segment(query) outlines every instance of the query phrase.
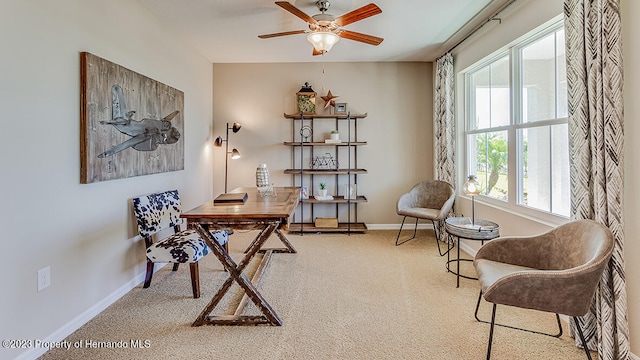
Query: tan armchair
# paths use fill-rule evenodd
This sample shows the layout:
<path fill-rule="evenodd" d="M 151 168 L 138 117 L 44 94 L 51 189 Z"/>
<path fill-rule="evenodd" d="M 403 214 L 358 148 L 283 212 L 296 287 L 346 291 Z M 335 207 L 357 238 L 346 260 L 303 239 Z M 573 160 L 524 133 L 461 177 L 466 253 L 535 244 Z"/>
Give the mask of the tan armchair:
<path fill-rule="evenodd" d="M 549 335 L 558 337 L 562 334 L 558 314 L 572 316 L 588 358 L 591 359 L 577 317 L 585 315 L 589 308 L 601 276 L 611 256 L 614 246 L 613 236 L 608 228 L 594 221 L 588 220 L 581 220 L 565 224 L 543 234 L 530 237 L 504 237 L 493 240 L 481 247 L 475 257 L 474 264 L 481 288 L 480 295 L 488 302 L 493 303 L 492 317 L 486 359 L 490 359 L 494 328 L 495 324 L 496 305 L 500 304 L 555 313 L 560 329 L 559 335 Z M 481 298 L 479 297 L 476 309 L 476 320 Z"/>
<path fill-rule="evenodd" d="M 440 222 L 446 218 L 453 207 L 455 196 L 454 188 L 449 183 L 438 180 L 428 180 L 415 184 L 411 190 L 400 197 L 397 203 L 397 214 L 403 216 L 402 223 L 396 239 L 396 246 L 415 238 L 419 219 L 429 220 L 432 222 L 440 255 L 445 255 L 440 249 L 440 245 L 441 229 Z M 416 219 L 413 236 L 403 241 L 399 241 L 402 229 L 405 221 L 407 217 L 412 217 Z"/>

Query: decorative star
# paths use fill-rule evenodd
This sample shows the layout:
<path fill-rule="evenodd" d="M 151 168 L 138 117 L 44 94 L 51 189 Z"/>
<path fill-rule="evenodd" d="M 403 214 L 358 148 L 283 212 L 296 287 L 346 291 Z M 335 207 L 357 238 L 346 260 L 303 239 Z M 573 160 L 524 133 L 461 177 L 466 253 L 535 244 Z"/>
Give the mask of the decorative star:
<path fill-rule="evenodd" d="M 339 98 L 339 96 L 334 96 L 329 89 L 328 94 L 327 94 L 328 95 L 320 97 L 325 101 L 324 109 L 325 107 L 325 109 L 330 106 L 334 106 L 335 108 L 335 99 Z"/>

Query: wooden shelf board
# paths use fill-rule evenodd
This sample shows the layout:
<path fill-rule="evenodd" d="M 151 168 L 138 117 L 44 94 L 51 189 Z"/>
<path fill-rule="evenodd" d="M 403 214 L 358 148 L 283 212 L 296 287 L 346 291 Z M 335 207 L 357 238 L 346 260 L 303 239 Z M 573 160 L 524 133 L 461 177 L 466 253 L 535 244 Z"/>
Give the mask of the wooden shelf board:
<path fill-rule="evenodd" d="M 300 200 L 300 203 L 310 203 L 317 204 L 322 203 L 331 204 L 344 203 L 344 204 L 348 203 L 348 200 L 343 197 L 345 196 L 334 196 L 334 200 L 318 200 L 312 197 L 308 199 Z M 351 198 L 350 203 L 364 203 L 368 202 L 368 200 L 365 196 L 359 195 L 356 199 L 352 199 Z"/>
<path fill-rule="evenodd" d="M 302 227 L 302 232 L 305 233 L 325 232 L 329 233 L 330 232 L 334 233 L 339 232 L 345 232 L 349 231 L 349 223 L 339 223 L 337 228 L 316 228 L 313 223 L 304 223 Z M 350 231 L 362 233 L 368 231 L 367 227 L 365 223 L 350 223 Z M 289 225 L 288 230 L 289 233 L 300 233 L 301 229 L 301 223 L 293 223 Z"/>
<path fill-rule="evenodd" d="M 367 145 L 366 141 L 349 142 L 343 141 L 345 142 L 337 143 L 313 142 L 304 142 L 303 145 L 306 146 L 358 146 Z M 284 145 L 291 146 L 301 146 L 301 142 L 284 142 Z"/>
<path fill-rule="evenodd" d="M 318 119 L 347 119 L 347 114 L 304 114 L 304 118 L 307 119 L 315 118 Z M 301 119 L 301 113 L 287 114 L 285 112 L 284 117 L 288 119 Z M 367 117 L 367 113 L 360 114 L 352 113 L 350 115 L 350 119 L 359 119 Z"/>
<path fill-rule="evenodd" d="M 329 175 L 342 174 L 346 174 L 350 171 L 347 169 L 339 169 L 335 170 L 327 169 L 303 169 L 302 172 L 305 175 L 315 174 L 316 175 Z M 299 169 L 285 169 L 284 172 L 286 174 L 290 174 L 299 175 L 302 171 Z M 365 169 L 350 169 L 351 174 L 366 174 L 368 171 Z"/>

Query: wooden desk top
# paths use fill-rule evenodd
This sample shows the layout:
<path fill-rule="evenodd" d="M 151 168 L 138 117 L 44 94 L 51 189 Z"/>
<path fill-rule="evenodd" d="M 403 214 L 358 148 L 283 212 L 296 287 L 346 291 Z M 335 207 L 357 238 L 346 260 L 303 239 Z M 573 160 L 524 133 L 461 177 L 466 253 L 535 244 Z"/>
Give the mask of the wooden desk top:
<path fill-rule="evenodd" d="M 220 220 L 229 219 L 287 219 L 292 216 L 299 201 L 300 187 L 276 187 L 277 197 L 271 196 L 260 197 L 256 187 L 239 187 L 230 192 L 239 193 L 247 192 L 248 196 L 247 200 L 243 203 L 224 203 L 214 204 L 212 200 L 181 214 L 181 217 L 195 221 L 198 219 Z"/>

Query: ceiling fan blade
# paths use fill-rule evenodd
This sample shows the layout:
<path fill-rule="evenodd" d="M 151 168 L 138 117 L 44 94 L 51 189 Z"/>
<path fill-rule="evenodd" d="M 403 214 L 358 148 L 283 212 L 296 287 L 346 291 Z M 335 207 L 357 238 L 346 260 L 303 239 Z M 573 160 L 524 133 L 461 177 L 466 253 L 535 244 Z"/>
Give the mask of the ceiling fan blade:
<path fill-rule="evenodd" d="M 262 39 L 270 38 L 275 37 L 282 36 L 299 34 L 303 34 L 307 32 L 306 30 L 296 30 L 294 31 L 289 31 L 276 33 L 260 35 L 258 37 Z"/>
<path fill-rule="evenodd" d="M 298 17 L 304 21 L 311 24 L 315 24 L 318 22 L 317 21 L 307 14 L 300 10 L 290 3 L 286 1 L 276 1 L 275 4 L 279 6 L 288 11 L 294 15 Z"/>
<path fill-rule="evenodd" d="M 376 5 L 372 3 L 364 6 L 341 16 L 335 19 L 335 23 L 340 26 L 345 26 L 349 24 L 353 23 L 378 14 L 382 13 L 382 10 Z"/>
<path fill-rule="evenodd" d="M 357 41 L 376 46 L 380 44 L 384 39 L 379 37 L 374 36 L 356 32 L 347 30 L 342 30 L 337 33 L 341 38 Z"/>

